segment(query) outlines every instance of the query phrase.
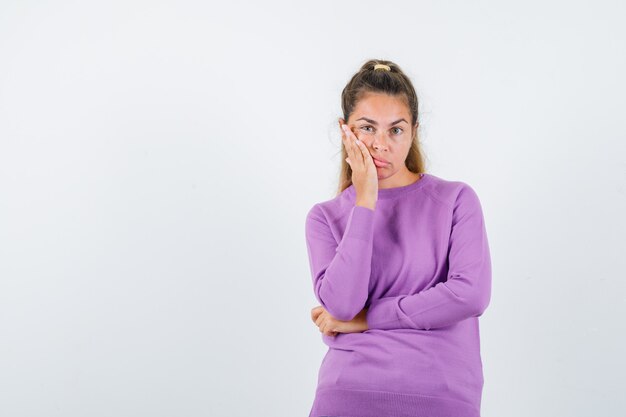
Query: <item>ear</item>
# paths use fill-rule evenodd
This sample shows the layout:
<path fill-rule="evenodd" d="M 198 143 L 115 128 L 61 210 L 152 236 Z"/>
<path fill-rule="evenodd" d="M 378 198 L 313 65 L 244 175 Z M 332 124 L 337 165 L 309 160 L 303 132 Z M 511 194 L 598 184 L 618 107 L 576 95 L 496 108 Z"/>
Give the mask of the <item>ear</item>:
<path fill-rule="evenodd" d="M 345 120 L 342 118 L 340 118 L 338 119 L 339 127 L 341 130 L 341 126 L 344 124 L 346 124 Z"/>

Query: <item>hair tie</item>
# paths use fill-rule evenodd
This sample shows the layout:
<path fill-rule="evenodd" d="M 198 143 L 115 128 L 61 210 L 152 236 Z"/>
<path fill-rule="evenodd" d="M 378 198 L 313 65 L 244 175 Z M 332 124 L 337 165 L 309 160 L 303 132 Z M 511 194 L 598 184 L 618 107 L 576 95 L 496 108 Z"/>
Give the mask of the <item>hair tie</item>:
<path fill-rule="evenodd" d="M 385 64 L 377 64 L 374 66 L 374 70 L 381 69 L 388 71 L 391 71 L 391 67 Z"/>

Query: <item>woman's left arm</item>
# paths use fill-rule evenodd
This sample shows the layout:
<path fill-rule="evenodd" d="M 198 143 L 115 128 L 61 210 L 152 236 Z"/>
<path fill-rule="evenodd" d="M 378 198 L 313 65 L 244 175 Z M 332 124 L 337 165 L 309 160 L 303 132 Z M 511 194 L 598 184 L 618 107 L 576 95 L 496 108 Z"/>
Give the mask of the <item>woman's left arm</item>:
<path fill-rule="evenodd" d="M 489 246 L 481 205 L 478 196 L 470 186 L 463 183 L 454 205 L 448 255 L 449 265 L 447 280 L 416 294 L 385 297 L 372 301 L 366 315 L 367 324 L 370 329 L 388 329 L 407 328 L 427 330 L 448 326 L 468 318 L 481 316 L 490 302 L 492 273 Z"/>

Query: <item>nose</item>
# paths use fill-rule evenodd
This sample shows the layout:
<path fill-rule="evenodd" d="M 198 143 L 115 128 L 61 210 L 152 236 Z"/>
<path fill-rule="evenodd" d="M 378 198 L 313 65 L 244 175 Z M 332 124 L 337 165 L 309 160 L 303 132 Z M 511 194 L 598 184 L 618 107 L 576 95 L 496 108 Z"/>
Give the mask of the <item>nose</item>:
<path fill-rule="evenodd" d="M 383 132 L 373 135 L 372 148 L 378 151 L 385 150 L 387 149 L 387 138 L 384 132 Z"/>

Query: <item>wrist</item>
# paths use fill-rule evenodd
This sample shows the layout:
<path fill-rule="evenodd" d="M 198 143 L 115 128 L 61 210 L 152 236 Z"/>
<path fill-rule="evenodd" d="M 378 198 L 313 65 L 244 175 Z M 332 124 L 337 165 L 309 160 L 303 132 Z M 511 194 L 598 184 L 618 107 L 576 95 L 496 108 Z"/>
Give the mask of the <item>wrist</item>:
<path fill-rule="evenodd" d="M 364 207 L 368 208 L 375 211 L 376 201 L 368 200 L 357 200 L 355 204 L 355 205 Z"/>

